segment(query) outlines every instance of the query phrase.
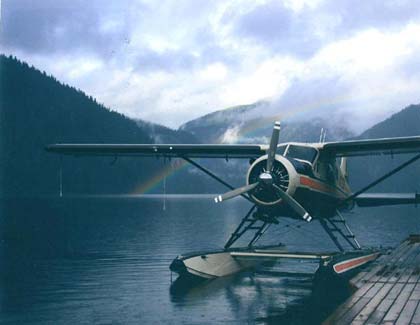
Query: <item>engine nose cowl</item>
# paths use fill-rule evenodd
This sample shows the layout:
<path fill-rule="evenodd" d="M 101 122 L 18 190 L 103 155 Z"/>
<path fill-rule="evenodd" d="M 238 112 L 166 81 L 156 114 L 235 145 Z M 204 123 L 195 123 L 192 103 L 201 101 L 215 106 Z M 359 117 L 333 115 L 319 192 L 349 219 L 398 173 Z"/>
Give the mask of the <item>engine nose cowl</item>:
<path fill-rule="evenodd" d="M 295 170 L 290 170 L 291 166 L 287 166 L 289 162 L 283 157 L 277 156 L 273 163 L 273 167 L 271 172 L 266 171 L 267 161 L 267 156 L 263 156 L 255 161 L 251 166 L 248 172 L 247 179 L 247 184 L 252 184 L 258 182 L 263 185 L 256 188 L 250 193 L 251 198 L 257 203 L 263 205 L 273 205 L 281 202 L 281 198 L 271 185 L 274 184 L 281 188 L 284 192 L 290 192 L 291 178 L 291 174 Z"/>

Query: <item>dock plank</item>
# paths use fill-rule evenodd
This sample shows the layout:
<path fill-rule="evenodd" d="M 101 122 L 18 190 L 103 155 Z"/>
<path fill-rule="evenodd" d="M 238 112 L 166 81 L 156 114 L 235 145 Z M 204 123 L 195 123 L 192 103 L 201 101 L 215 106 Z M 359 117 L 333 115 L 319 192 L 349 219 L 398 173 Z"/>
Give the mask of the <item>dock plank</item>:
<path fill-rule="evenodd" d="M 420 256 L 418 256 L 416 261 L 414 267 L 413 271 L 409 279 L 409 282 L 414 282 L 412 283 L 420 282 Z"/>
<path fill-rule="evenodd" d="M 420 279 L 418 282 L 417 280 L 416 286 L 413 292 L 411 298 L 410 296 L 410 300 L 415 300 L 419 301 L 420 299 Z"/>
<path fill-rule="evenodd" d="M 398 325 L 404 325 L 409 324 L 411 320 L 413 317 L 415 311 L 418 304 L 418 301 L 412 300 L 408 300 L 405 306 L 401 312 L 395 324 Z"/>
<path fill-rule="evenodd" d="M 393 304 L 395 300 L 396 299 L 403 288 L 404 284 L 395 284 L 392 289 L 384 299 L 379 303 L 371 314 L 366 322 L 366 324 L 380 324 L 381 321 L 384 317 L 387 312 Z"/>
<path fill-rule="evenodd" d="M 378 306 L 382 301 L 386 299 L 390 292 L 395 286 L 396 282 L 400 282 L 401 278 L 406 272 L 410 272 L 411 268 L 410 267 L 412 263 L 412 257 L 417 256 L 418 252 L 414 251 L 410 248 L 407 252 L 399 257 L 396 261 L 398 264 L 389 275 L 390 276 L 394 277 L 395 281 L 391 281 L 387 282 L 375 277 L 371 279 L 377 281 L 376 285 L 382 284 L 382 288 L 368 303 L 359 313 L 354 319 L 360 321 L 363 320 L 367 320 L 370 316 L 376 310 Z M 394 302 L 395 298 L 391 295 L 389 296 L 393 298 L 392 302 L 387 300 L 387 305 L 391 306 Z M 376 314 L 376 317 L 380 316 L 383 317 L 386 312 L 379 313 Z M 398 288 L 400 292 L 402 288 Z M 378 318 L 377 321 L 381 321 Z M 405 279 L 408 280 L 408 277 Z"/>
<path fill-rule="evenodd" d="M 408 242 L 404 242 L 399 246 L 392 252 L 388 255 L 381 256 L 372 266 L 370 270 L 361 278 L 357 280 L 357 284 L 354 279 L 354 278 L 349 281 L 357 287 L 361 287 L 365 283 L 372 280 L 373 276 L 377 276 L 377 273 L 381 274 L 387 271 L 390 266 L 387 266 L 387 263 L 392 264 L 399 259 L 402 255 L 406 254 L 410 247 Z"/>
<path fill-rule="evenodd" d="M 411 236 L 389 254 L 382 256 L 361 273 L 350 280 L 351 285 L 358 288 L 344 303 L 339 306 L 333 314 L 328 317 L 324 324 L 414 324 L 420 325 L 420 249 L 419 236 Z"/>
<path fill-rule="evenodd" d="M 375 294 L 377 293 L 381 286 L 381 284 L 377 285 L 374 290 L 375 283 L 368 283 L 358 290 L 343 304 L 339 307 L 334 315 L 328 320 L 327 324 L 339 324 L 343 323 L 348 319 L 354 319 L 355 315 L 360 312 Z M 370 296 L 367 298 L 365 297 Z M 367 293 L 370 292 L 370 294 Z"/>
<path fill-rule="evenodd" d="M 414 288 L 414 284 L 406 284 L 403 289 L 395 300 L 391 307 L 386 314 L 382 321 L 382 322 L 386 323 L 387 322 L 395 322 L 398 318 L 406 304 Z"/>
<path fill-rule="evenodd" d="M 397 260 L 392 262 L 390 261 L 385 261 L 387 267 L 387 271 L 383 274 L 379 276 L 375 276 L 371 279 L 374 281 L 378 281 L 391 283 L 399 280 L 402 274 L 402 271 L 406 269 L 410 264 L 413 258 L 416 258 L 420 252 L 416 250 L 414 246 L 409 246 L 407 251 Z"/>
<path fill-rule="evenodd" d="M 357 318 L 357 320 L 363 321 L 364 322 L 368 320 L 368 319 L 372 314 L 381 302 L 383 301 L 394 286 L 393 284 L 385 283 L 387 284 L 383 284 L 381 288 L 378 292 L 366 305 L 360 312 Z"/>
<path fill-rule="evenodd" d="M 420 325 L 420 300 L 417 305 L 417 307 L 412 319 L 410 323 L 412 325 Z"/>
<path fill-rule="evenodd" d="M 384 267 L 382 262 L 385 258 L 391 260 L 396 258 L 403 254 L 404 252 L 408 247 L 408 243 L 404 242 L 394 250 L 389 253 L 390 254 L 384 255 L 383 255 L 376 260 L 376 261 L 372 263 L 372 266 L 370 270 L 364 272 L 363 276 L 359 276 L 357 275 L 352 279 L 350 280 L 356 284 L 356 282 L 366 282 L 366 280 L 370 279 L 376 272 L 380 271 L 380 269 Z"/>
<path fill-rule="evenodd" d="M 388 320 L 384 317 L 390 312 L 400 312 L 401 310 L 396 304 L 401 304 L 401 300 L 397 302 L 397 299 L 404 299 L 401 295 L 405 287 L 405 282 L 401 281 L 403 276 L 406 272 L 410 272 L 410 267 L 413 260 L 408 257 L 400 267 L 400 270 L 393 272 L 401 272 L 398 278 L 394 279 L 397 281 L 390 281 L 389 284 L 393 284 L 394 286 L 389 293 L 384 299 L 377 307 L 372 313 L 371 317 L 369 317 L 367 324 L 385 324 L 389 322 L 393 323 L 394 319 Z M 410 255 L 412 257 L 420 252 L 413 251 Z M 389 318 L 391 318 L 391 314 L 389 314 Z M 399 307 L 405 307 L 403 305 Z M 394 276 L 394 274 L 390 276 Z"/>
<path fill-rule="evenodd" d="M 399 294 L 405 286 L 401 282 L 401 286 L 394 287 L 396 284 L 400 282 L 402 276 L 406 270 L 410 270 L 411 261 L 412 261 L 409 257 L 413 255 L 413 253 L 410 249 L 410 252 L 404 260 L 399 259 L 400 267 L 396 268 L 392 273 L 392 275 L 396 281 L 383 282 L 378 279 L 376 283 L 383 283 L 382 289 L 366 306 L 359 314 L 355 319 L 368 320 L 369 318 L 369 323 L 377 323 L 381 321 L 388 311 L 395 303 L 395 300 L 399 297 L 395 294 L 396 290 Z M 380 308 L 377 313 L 376 311 L 381 303 L 383 308 Z M 374 313 L 374 317 L 370 317 L 373 315 Z"/>

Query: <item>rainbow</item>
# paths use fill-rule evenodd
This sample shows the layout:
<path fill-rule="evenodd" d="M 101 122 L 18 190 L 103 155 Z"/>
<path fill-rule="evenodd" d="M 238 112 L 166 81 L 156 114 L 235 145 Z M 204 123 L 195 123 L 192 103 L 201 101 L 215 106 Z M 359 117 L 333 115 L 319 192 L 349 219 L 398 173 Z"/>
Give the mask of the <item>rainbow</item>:
<path fill-rule="evenodd" d="M 172 162 L 168 162 L 163 169 L 161 169 L 151 177 L 147 181 L 136 186 L 130 194 L 146 194 L 148 193 L 160 185 L 163 180 L 173 175 L 178 171 L 188 166 L 187 162 L 180 159 L 177 159 Z"/>

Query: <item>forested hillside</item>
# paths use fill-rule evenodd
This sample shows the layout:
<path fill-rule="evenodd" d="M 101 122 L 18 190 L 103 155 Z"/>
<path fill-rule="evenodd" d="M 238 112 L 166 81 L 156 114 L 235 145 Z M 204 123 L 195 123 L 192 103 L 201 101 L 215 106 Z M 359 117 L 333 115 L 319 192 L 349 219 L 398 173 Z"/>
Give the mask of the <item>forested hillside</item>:
<path fill-rule="evenodd" d="M 158 131 L 153 133 L 153 137 L 147 133 L 154 127 L 152 122 L 141 128 L 132 120 L 103 106 L 93 98 L 76 89 L 61 83 L 54 78 L 12 57 L 0 56 L 0 122 L 1 131 L 0 188 L 2 197 L 27 196 L 36 196 L 57 193 L 59 186 L 59 157 L 46 153 L 43 148 L 48 144 L 60 142 L 101 143 L 152 143 L 159 136 L 171 142 L 182 142 L 186 138 L 177 139 L 178 132 L 157 126 Z M 159 174 L 164 166 L 162 162 L 154 159 L 119 158 L 116 162 L 111 158 L 78 158 L 66 157 L 62 160 L 64 193 L 130 193 L 154 176 Z M 188 184 L 181 185 L 179 191 L 188 191 Z M 185 177 L 186 170 L 177 173 L 179 177 Z"/>

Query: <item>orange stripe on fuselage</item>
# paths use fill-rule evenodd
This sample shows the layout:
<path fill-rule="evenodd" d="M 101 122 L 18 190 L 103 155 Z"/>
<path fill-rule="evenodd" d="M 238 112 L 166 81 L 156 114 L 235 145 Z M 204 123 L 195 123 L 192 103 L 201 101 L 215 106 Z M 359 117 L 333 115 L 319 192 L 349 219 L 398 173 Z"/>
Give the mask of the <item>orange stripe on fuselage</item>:
<path fill-rule="evenodd" d="M 314 190 L 322 192 L 326 194 L 330 194 L 334 196 L 343 197 L 344 197 L 344 194 L 337 189 L 324 183 L 320 182 L 308 177 L 304 176 L 300 176 L 300 184 L 304 186 L 308 187 Z"/>

